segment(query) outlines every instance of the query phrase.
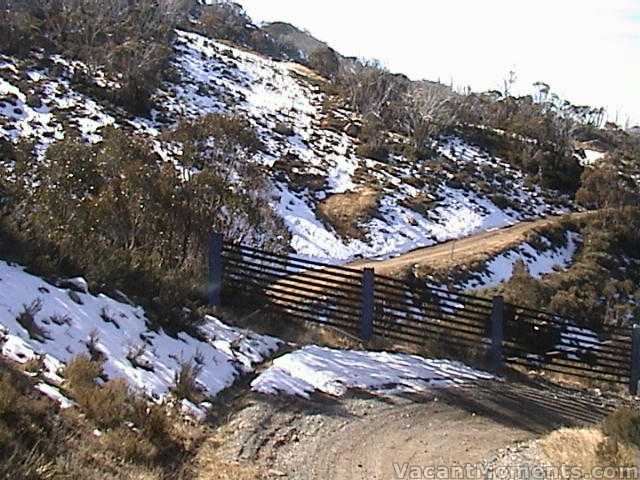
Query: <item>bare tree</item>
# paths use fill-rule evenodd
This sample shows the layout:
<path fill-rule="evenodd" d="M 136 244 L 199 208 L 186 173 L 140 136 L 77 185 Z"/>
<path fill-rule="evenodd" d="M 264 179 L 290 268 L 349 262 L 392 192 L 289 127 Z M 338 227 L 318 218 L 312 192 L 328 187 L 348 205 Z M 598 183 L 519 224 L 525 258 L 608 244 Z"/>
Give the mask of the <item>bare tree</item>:
<path fill-rule="evenodd" d="M 453 92 L 445 86 L 435 84 L 431 85 L 415 84 L 405 93 L 404 100 L 405 110 L 403 120 L 404 130 L 410 135 L 414 148 L 419 151 L 423 149 L 429 139 L 434 139 L 444 129 L 454 124 L 457 118 L 457 108 Z"/>
<path fill-rule="evenodd" d="M 374 115 L 379 118 L 383 117 L 385 108 L 397 93 L 397 84 L 392 74 L 387 71 L 377 60 L 361 60 L 342 68 L 338 76 L 338 81 L 344 90 L 346 96 L 353 108 L 364 116 Z"/>

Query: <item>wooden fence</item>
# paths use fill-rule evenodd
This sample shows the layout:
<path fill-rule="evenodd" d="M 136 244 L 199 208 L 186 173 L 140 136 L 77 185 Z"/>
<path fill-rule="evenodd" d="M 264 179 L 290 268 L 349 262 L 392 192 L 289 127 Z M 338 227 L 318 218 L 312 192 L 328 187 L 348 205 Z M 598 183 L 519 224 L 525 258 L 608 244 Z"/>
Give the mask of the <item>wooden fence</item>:
<path fill-rule="evenodd" d="M 210 278 L 209 295 L 212 306 L 236 303 L 270 309 L 283 318 L 315 323 L 339 328 L 366 341 L 376 338 L 388 339 L 400 345 L 445 349 L 449 352 L 474 352 L 486 355 L 493 369 L 500 371 L 507 365 L 612 383 L 627 384 L 633 394 L 637 393 L 640 376 L 640 328 L 600 326 L 596 329 L 582 327 L 570 318 L 507 303 L 499 296 L 491 299 L 400 280 L 376 274 L 373 269 L 348 268 L 270 252 L 244 245 L 225 242 L 220 234 L 213 234 L 211 241 L 209 264 Z"/>

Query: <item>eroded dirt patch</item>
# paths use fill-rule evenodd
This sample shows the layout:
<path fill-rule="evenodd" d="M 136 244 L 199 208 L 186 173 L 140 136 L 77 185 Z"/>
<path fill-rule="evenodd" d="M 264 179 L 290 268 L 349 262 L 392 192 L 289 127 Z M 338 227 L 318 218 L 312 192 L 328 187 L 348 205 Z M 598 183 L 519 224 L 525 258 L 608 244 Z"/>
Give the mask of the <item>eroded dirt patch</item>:
<path fill-rule="evenodd" d="M 346 238 L 352 238 L 365 239 L 365 233 L 361 225 L 372 219 L 376 215 L 380 194 L 374 189 L 369 187 L 365 187 L 357 191 L 337 194 L 333 194 L 319 204 L 318 211 L 321 217 L 335 229 L 337 233 Z"/>

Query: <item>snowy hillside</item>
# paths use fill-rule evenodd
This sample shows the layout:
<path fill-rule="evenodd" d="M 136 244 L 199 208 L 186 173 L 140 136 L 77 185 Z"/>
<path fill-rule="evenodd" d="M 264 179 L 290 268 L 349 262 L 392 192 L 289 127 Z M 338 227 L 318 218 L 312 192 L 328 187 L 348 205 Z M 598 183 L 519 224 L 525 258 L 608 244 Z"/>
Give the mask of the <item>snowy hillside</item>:
<path fill-rule="evenodd" d="M 41 364 L 40 378 L 36 388 L 66 408 L 74 405 L 62 391 L 64 365 L 80 354 L 104 360 L 104 372 L 109 379 L 123 378 L 134 388 L 159 402 L 168 394 L 182 365 L 192 361 L 199 369 L 196 380 L 205 397 L 213 397 L 275 354 L 283 343 L 278 339 L 231 327 L 212 317 L 207 317 L 196 338 L 183 332 L 172 336 L 160 329 L 152 329 L 143 308 L 118 301 L 104 295 L 94 295 L 88 292 L 85 281 L 79 278 L 64 281 L 63 287 L 58 287 L 26 272 L 19 266 L 0 261 L 0 355 L 21 364 L 37 360 Z M 285 393 L 307 397 L 316 390 L 338 396 L 354 388 L 389 394 L 424 391 L 432 388 L 452 386 L 492 377 L 458 362 L 430 359 L 394 353 L 334 350 L 313 346 L 308 346 L 276 359 L 252 384 L 253 390 L 263 393 Z M 199 417 L 209 405 L 205 402 L 197 407 L 185 400 L 182 407 Z"/>
<path fill-rule="evenodd" d="M 111 124 L 155 138 L 182 119 L 212 113 L 245 114 L 255 127 L 266 147 L 253 160 L 263 167 L 272 184 L 270 202 L 292 234 L 291 248 L 298 254 L 340 261 L 363 257 L 389 257 L 420 247 L 533 218 L 565 211 L 567 204 L 551 205 L 547 199 L 558 199 L 558 195 L 525 185 L 522 173 L 457 138 L 442 139 L 438 148 L 443 158 L 437 161 L 411 162 L 401 156 L 392 156 L 386 163 L 359 157 L 355 153 L 358 141 L 342 131 L 329 128 L 323 121 L 327 114 L 323 107 L 327 97 L 320 86 L 299 73 L 300 68 L 263 57 L 193 33 L 179 31 L 175 45 L 175 65 L 180 78 L 165 82 L 155 96 L 157 108 L 148 118 L 134 118 L 107 102 L 88 96 L 86 88 L 79 89 L 75 83 L 80 71 L 95 90 L 119 80 L 107 79 L 77 62 L 70 62 L 56 56 L 47 59 L 41 55 L 30 61 L 0 56 L 0 136 L 15 141 L 20 138 L 35 140 L 40 151 L 56 139 L 62 138 L 67 127 L 76 130 L 89 142 L 100 141 L 100 129 Z M 319 212 L 327 202 L 365 195 L 364 191 L 371 192 L 370 212 L 356 226 L 360 235 L 346 234 Z M 164 160 L 180 163 L 180 146 L 158 140 L 155 147 Z M 346 109 L 331 112 L 347 122 L 358 122 L 358 118 Z"/>
<path fill-rule="evenodd" d="M 104 371 L 109 378 L 124 378 L 134 387 L 157 399 L 166 396 L 183 362 L 195 362 L 201 370 L 196 381 L 206 396 L 214 396 L 234 383 L 236 378 L 253 370 L 254 366 L 278 350 L 281 342 L 277 339 L 230 327 L 209 316 L 200 328 L 198 338 L 182 333 L 172 336 L 161 330 L 152 330 L 143 308 L 117 301 L 104 295 L 94 296 L 86 290 L 86 285 L 80 278 L 67 283 L 71 288 L 59 288 L 25 272 L 21 267 L 0 261 L 0 351 L 3 356 L 22 364 L 37 358 L 42 359 L 44 380 L 40 387 L 45 393 L 56 396 L 67 404 L 57 388 L 61 383 L 60 370 L 70 360 L 79 355 L 90 355 L 104 360 Z"/>
<path fill-rule="evenodd" d="M 458 287 L 464 290 L 474 290 L 495 287 L 509 280 L 512 276 L 516 262 L 522 261 L 531 275 L 535 278 L 539 278 L 554 271 L 568 268 L 572 264 L 573 258 L 582 242 L 581 236 L 573 232 L 566 232 L 565 237 L 565 246 L 555 246 L 544 236 L 539 237 L 541 245 L 535 246 L 526 242 L 509 249 L 488 259 L 483 266 L 483 270 L 467 272 L 464 279 L 458 282 Z"/>

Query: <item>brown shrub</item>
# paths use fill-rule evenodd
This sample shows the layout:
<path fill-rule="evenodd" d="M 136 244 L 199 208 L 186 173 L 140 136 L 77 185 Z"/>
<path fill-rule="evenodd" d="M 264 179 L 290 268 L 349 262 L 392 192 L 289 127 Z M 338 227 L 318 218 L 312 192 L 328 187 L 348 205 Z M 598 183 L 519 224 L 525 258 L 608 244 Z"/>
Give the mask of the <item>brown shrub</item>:
<path fill-rule="evenodd" d="M 48 332 L 37 324 L 35 321 L 35 316 L 42 310 L 42 301 L 39 299 L 35 299 L 30 305 L 23 305 L 23 311 L 16 317 L 16 321 L 26 330 L 32 339 L 43 343 L 47 338 Z"/>
<path fill-rule="evenodd" d="M 125 380 L 121 379 L 116 379 L 109 381 L 102 386 L 96 386 L 87 390 L 81 391 L 79 395 L 75 397 L 78 403 L 90 419 L 94 420 L 99 426 L 106 428 L 115 427 L 124 423 L 131 417 L 132 403 L 134 399 Z"/>
<path fill-rule="evenodd" d="M 159 451 L 157 446 L 153 444 L 150 440 L 126 427 L 120 427 L 108 431 L 103 436 L 103 442 L 107 448 L 125 461 L 139 463 L 150 463 L 157 458 Z"/>
<path fill-rule="evenodd" d="M 8 375 L 2 375 L 0 378 L 0 418 L 5 418 L 14 412 L 20 396 L 20 392 L 18 391 Z"/>
<path fill-rule="evenodd" d="M 197 401 L 200 394 L 200 389 L 197 383 L 197 377 L 200 373 L 203 367 L 194 359 L 187 361 L 182 361 L 179 368 L 174 377 L 174 381 L 171 390 L 174 395 L 179 399 L 186 399 L 192 401 Z"/>
<path fill-rule="evenodd" d="M 542 439 L 541 446 L 545 453 L 554 464 L 575 466 L 581 468 L 584 473 L 592 472 L 595 467 L 615 467 L 619 469 L 615 476 L 610 478 L 630 478 L 628 468 L 637 466 L 636 462 L 640 452 L 637 447 L 640 438 L 639 434 L 640 414 L 629 408 L 622 408 L 609 415 L 603 422 L 601 428 L 561 429 Z"/>
<path fill-rule="evenodd" d="M 313 51 L 309 56 L 309 66 L 325 77 L 331 79 L 335 78 L 339 71 L 340 67 L 340 60 L 337 53 L 331 47 L 322 47 Z"/>
<path fill-rule="evenodd" d="M 68 478 L 89 480 L 172 479 L 186 478 L 190 449 L 198 447 L 201 430 L 191 427 L 175 418 L 175 425 L 170 423 L 162 406 L 148 404 L 142 397 L 130 396 L 127 405 L 121 406 L 127 418 L 99 437 L 91 434 L 96 425 L 89 416 L 80 415 L 73 409 L 60 414 L 52 401 L 35 392 L 30 379 L 17 370 L 0 362 L 0 478 L 11 478 L 17 480 L 34 480 Z M 78 382 L 85 385 L 91 385 L 95 371 L 86 374 L 86 365 L 82 368 L 76 367 Z M 94 384 L 93 388 L 102 389 Z"/>
<path fill-rule="evenodd" d="M 608 415 L 602 426 L 603 433 L 609 437 L 627 445 L 633 445 L 640 448 L 640 412 L 628 407 L 623 407 Z"/>
<path fill-rule="evenodd" d="M 82 395 L 83 392 L 96 386 L 96 381 L 102 373 L 102 365 L 90 359 L 89 356 L 81 355 L 72 359 L 67 365 L 64 370 L 64 375 L 66 382 L 66 387 L 73 396 Z"/>
<path fill-rule="evenodd" d="M 367 158 L 379 161 L 384 162 L 388 161 L 389 157 L 389 149 L 384 145 L 375 142 L 373 143 L 365 143 L 361 144 L 356 147 L 356 154 L 360 157 Z"/>

